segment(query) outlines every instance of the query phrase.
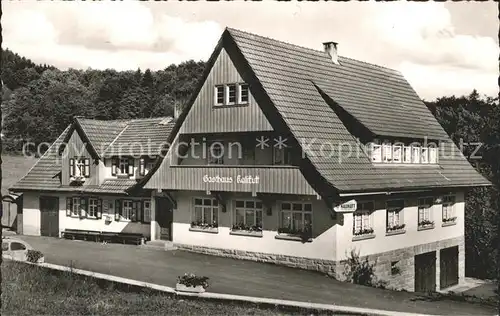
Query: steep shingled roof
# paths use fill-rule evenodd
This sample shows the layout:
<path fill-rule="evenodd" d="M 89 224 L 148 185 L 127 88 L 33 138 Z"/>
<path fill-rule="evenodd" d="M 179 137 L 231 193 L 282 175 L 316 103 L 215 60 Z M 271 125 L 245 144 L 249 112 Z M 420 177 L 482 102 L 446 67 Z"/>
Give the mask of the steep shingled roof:
<path fill-rule="evenodd" d="M 446 133 L 409 84 L 399 72 L 390 69 L 343 57 L 339 57 L 340 66 L 333 63 L 327 53 L 298 46 L 233 29 L 227 29 L 227 33 L 231 36 L 274 105 L 296 139 L 307 144 L 314 142 L 310 147 L 317 155 L 308 155 L 309 159 L 324 178 L 340 191 L 374 190 L 400 188 L 469 186 L 490 184 L 486 179 L 476 172 L 452 142 Z M 360 147 L 338 116 L 323 99 L 316 87 L 319 88 L 376 135 L 417 138 L 446 139 L 444 149 L 445 153 L 456 152 L 453 156 L 443 156 L 438 167 L 416 166 L 406 166 L 402 168 L 393 166 L 375 167 L 364 154 L 342 158 L 337 151 L 331 156 L 320 155 L 322 144 L 332 144 L 337 148 L 342 144 L 349 144 L 354 150 Z"/>

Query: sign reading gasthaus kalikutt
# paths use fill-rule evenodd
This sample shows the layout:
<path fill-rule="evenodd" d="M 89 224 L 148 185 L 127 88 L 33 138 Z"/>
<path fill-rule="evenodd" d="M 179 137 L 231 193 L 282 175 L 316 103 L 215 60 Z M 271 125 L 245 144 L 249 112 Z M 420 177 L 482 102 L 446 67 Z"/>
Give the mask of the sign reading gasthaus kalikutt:
<path fill-rule="evenodd" d="M 231 176 L 224 176 L 222 177 L 218 175 L 213 176 L 205 175 L 203 177 L 203 182 L 208 183 L 233 183 L 235 182 L 239 184 L 258 184 L 260 179 L 259 176 L 253 176 L 249 175 L 245 176 L 237 175 L 235 179 Z"/>
<path fill-rule="evenodd" d="M 348 201 L 343 203 L 333 208 L 337 212 L 343 213 L 354 212 L 357 208 L 357 204 L 356 200 L 350 200 Z"/>

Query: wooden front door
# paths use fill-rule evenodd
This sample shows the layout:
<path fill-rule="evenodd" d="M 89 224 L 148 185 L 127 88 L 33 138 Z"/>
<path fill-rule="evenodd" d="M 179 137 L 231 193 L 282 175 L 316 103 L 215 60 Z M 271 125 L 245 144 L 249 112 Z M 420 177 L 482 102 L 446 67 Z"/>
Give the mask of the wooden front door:
<path fill-rule="evenodd" d="M 415 256 L 415 264 L 414 262 L 415 270 L 415 292 L 427 292 L 436 290 L 436 252 L 429 252 Z"/>
<path fill-rule="evenodd" d="M 166 198 L 157 198 L 156 203 L 156 217 L 158 224 L 160 228 L 160 240 L 172 240 L 172 230 L 173 214 L 172 207 L 170 201 Z"/>
<path fill-rule="evenodd" d="M 440 288 L 442 289 L 458 284 L 458 256 L 459 252 L 458 245 L 454 247 L 446 248 L 440 250 Z"/>
<path fill-rule="evenodd" d="M 42 236 L 59 237 L 59 197 L 40 197 L 39 204 L 40 202 L 40 230 Z"/>

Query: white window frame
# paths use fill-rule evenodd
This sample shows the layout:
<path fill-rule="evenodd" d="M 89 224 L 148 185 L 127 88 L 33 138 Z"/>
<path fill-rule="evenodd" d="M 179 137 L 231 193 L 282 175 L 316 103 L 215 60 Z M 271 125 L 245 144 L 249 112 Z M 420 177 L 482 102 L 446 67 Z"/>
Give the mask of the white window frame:
<path fill-rule="evenodd" d="M 283 145 L 285 146 L 281 146 L 281 148 L 277 146 L 273 146 L 273 153 L 272 151 L 273 159 L 273 165 L 291 165 L 291 150 L 289 146 Z M 278 157 L 279 159 L 281 155 L 282 160 L 278 160 Z"/>
<path fill-rule="evenodd" d="M 129 169 L 129 158 L 124 157 L 120 157 L 118 160 L 117 173 L 115 174 L 120 175 L 128 175 Z M 126 172 L 122 172 L 122 166 L 124 167 L 125 171 Z"/>
<path fill-rule="evenodd" d="M 80 216 L 81 201 L 81 197 L 72 197 L 72 203 L 71 216 Z"/>
<path fill-rule="evenodd" d="M 97 218 L 98 209 L 98 205 L 99 203 L 98 198 L 97 198 L 92 197 L 88 198 L 88 206 L 87 217 L 96 218 Z"/>
<path fill-rule="evenodd" d="M 393 149 L 392 156 L 392 162 L 395 163 L 401 163 L 402 161 L 402 156 L 403 146 L 399 145 L 393 145 L 392 148 Z M 396 155 L 396 150 L 399 150 L 399 153 L 397 154 Z"/>
<path fill-rule="evenodd" d="M 219 220 L 219 209 L 220 209 L 218 201 L 214 198 L 200 197 L 195 197 L 192 201 L 192 205 L 191 222 L 197 226 L 210 225 L 214 225 L 214 224 L 218 226 Z M 200 223 L 197 222 L 196 217 L 196 209 L 201 207 L 201 216 L 202 218 Z M 210 216 L 209 223 L 205 218 L 205 209 L 210 209 Z M 206 205 L 204 201 L 210 201 L 210 205 Z M 201 204 L 196 204 L 197 200 L 201 200 Z"/>
<path fill-rule="evenodd" d="M 233 105 L 237 103 L 238 97 L 237 84 L 228 84 L 226 85 L 225 86 L 225 105 Z M 234 87 L 234 101 L 232 102 L 230 102 L 230 88 L 233 87 Z"/>
<path fill-rule="evenodd" d="M 403 146 L 403 155 L 402 162 L 405 163 L 412 163 L 412 150 L 411 146 Z"/>
<path fill-rule="evenodd" d="M 456 199 L 455 195 L 449 194 L 444 196 L 443 195 L 442 208 L 442 219 L 444 223 L 447 220 L 451 222 L 453 221 L 449 219 L 455 218 L 456 220 L 455 209 Z"/>
<path fill-rule="evenodd" d="M 433 222 L 432 218 L 433 212 L 432 212 L 434 205 L 434 198 L 432 197 L 423 197 L 418 199 L 418 205 L 417 209 L 418 214 L 417 215 L 418 223 L 417 223 L 419 227 L 420 227 L 424 226 L 420 224 L 425 220 L 428 221 Z"/>
<path fill-rule="evenodd" d="M 421 160 L 420 161 L 421 148 L 420 146 L 412 145 L 412 150 L 411 148 L 412 153 L 411 158 L 412 156 L 412 160 L 411 162 L 415 164 L 419 164 Z"/>
<path fill-rule="evenodd" d="M 238 86 L 238 104 L 245 104 L 249 103 L 249 85 L 246 83 L 240 83 Z M 245 102 L 242 98 L 242 93 L 244 87 L 246 89 L 247 97 L 246 95 L 247 100 Z"/>
<path fill-rule="evenodd" d="M 439 160 L 438 155 L 438 148 L 436 147 L 429 147 L 429 163 L 432 164 L 437 164 Z"/>
<path fill-rule="evenodd" d="M 121 211 L 121 220 L 126 221 L 131 221 L 131 217 L 133 210 L 133 205 L 134 201 L 132 200 L 122 200 Z"/>
<path fill-rule="evenodd" d="M 372 143 L 371 146 L 371 161 L 374 162 L 382 162 L 382 147 L 380 144 Z"/>
<path fill-rule="evenodd" d="M 225 100 L 226 90 L 224 85 L 216 85 L 214 88 L 214 105 L 217 106 L 223 106 L 225 102 Z M 219 89 L 222 89 L 222 102 L 218 102 L 219 100 L 218 95 Z"/>
<path fill-rule="evenodd" d="M 263 205 L 262 201 L 252 200 L 239 199 L 234 201 L 234 205 L 233 220 L 232 219 L 233 226 L 233 230 L 239 230 L 239 228 L 234 227 L 242 225 L 246 227 L 253 227 L 257 230 L 263 230 Z M 253 212 L 253 222 L 256 225 L 250 225 L 247 221 L 247 212 Z M 238 211 L 243 211 L 243 222 L 237 223 L 237 217 Z M 258 223 L 258 216 L 260 212 L 260 226 Z M 247 202 L 253 204 L 253 206 L 248 206 Z M 238 206 L 239 203 L 243 203 L 243 206 Z M 257 206 L 260 205 L 260 207 Z"/>
<path fill-rule="evenodd" d="M 293 201 L 279 201 L 279 229 L 288 229 L 292 231 L 300 231 L 299 228 L 301 227 L 294 227 L 294 214 L 300 214 L 301 220 L 300 226 L 302 227 L 302 232 L 305 232 L 305 227 L 308 225 L 310 228 L 310 233 L 312 233 L 313 225 L 314 222 L 313 217 L 313 207 L 311 202 Z M 286 228 L 284 222 L 285 216 L 289 213 L 289 219 Z M 301 205 L 301 210 L 294 210 L 294 205 Z M 306 223 L 306 215 L 308 215 L 310 219 L 310 223 Z M 291 209 L 285 209 L 284 206 L 289 205 Z M 291 233 L 284 232 L 285 235 Z"/>
<path fill-rule="evenodd" d="M 356 211 L 353 212 L 353 235 L 364 235 L 360 233 L 365 230 L 373 230 L 370 234 L 374 234 L 373 223 L 373 215 L 375 211 L 375 205 L 374 201 L 362 201 L 358 202 Z M 372 208 L 370 210 L 368 206 L 371 204 Z M 358 226 L 358 218 L 360 224 Z"/>
<path fill-rule="evenodd" d="M 382 161 L 385 163 L 391 163 L 393 158 L 392 157 L 392 148 L 393 146 L 389 143 L 383 143 L 382 146 Z"/>
<path fill-rule="evenodd" d="M 420 160 L 422 164 L 425 164 L 429 163 L 429 148 L 427 147 L 422 147 L 421 149 Z"/>
<path fill-rule="evenodd" d="M 403 199 L 394 199 L 390 200 L 386 200 L 386 230 L 390 232 L 390 229 L 404 224 L 404 220 L 403 218 L 405 206 L 405 200 Z M 401 205 L 393 205 L 396 203 L 401 203 Z"/>

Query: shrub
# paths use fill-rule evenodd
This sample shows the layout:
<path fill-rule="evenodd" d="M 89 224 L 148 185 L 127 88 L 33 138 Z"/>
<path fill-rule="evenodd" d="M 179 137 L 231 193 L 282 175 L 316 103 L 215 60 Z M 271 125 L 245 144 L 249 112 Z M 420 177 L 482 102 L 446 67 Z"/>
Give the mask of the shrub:
<path fill-rule="evenodd" d="M 31 249 L 27 251 L 27 261 L 33 263 L 37 263 L 39 259 L 43 257 L 43 255 L 40 251 L 36 250 L 31 250 Z"/>
<path fill-rule="evenodd" d="M 202 286 L 205 290 L 209 286 L 208 282 L 209 278 L 205 276 L 200 277 L 192 273 L 187 273 L 180 277 L 179 275 L 177 283 L 190 287 Z"/>
<path fill-rule="evenodd" d="M 352 250 L 345 263 L 344 275 L 347 281 L 353 283 L 363 285 L 373 285 L 374 273 L 374 269 L 373 264 L 370 264 L 367 257 L 363 260 L 360 259 L 359 252 Z"/>

